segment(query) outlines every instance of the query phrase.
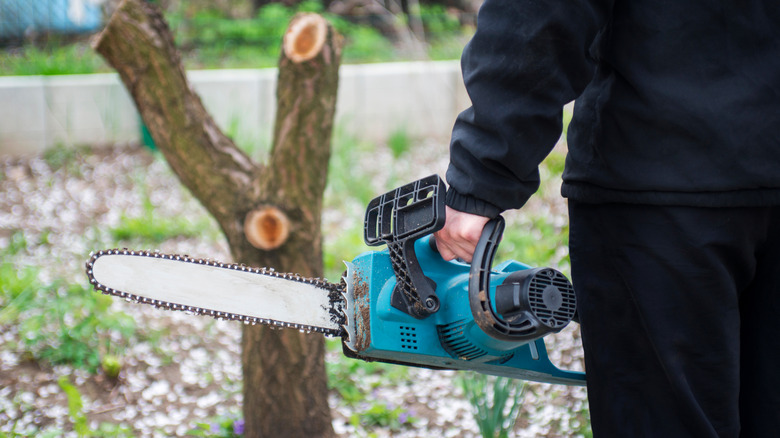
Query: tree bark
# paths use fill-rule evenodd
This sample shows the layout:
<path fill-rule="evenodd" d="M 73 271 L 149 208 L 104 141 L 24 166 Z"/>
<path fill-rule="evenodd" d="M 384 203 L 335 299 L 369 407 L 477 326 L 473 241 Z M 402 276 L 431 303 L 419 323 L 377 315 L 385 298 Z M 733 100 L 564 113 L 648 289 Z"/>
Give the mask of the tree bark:
<path fill-rule="evenodd" d="M 321 17 L 308 15 L 294 17 L 285 37 L 285 46 L 290 45 L 292 52 L 283 51 L 279 63 L 277 112 L 272 150 L 267 165 L 256 164 L 221 132 L 189 85 L 167 25 L 157 8 L 142 0 L 124 0 L 92 45 L 119 72 L 156 144 L 180 180 L 217 220 L 229 244 L 234 261 L 254 266 L 271 266 L 280 271 L 296 272 L 306 276 L 322 276 L 321 211 L 327 173 L 341 53 L 341 39 Z M 329 437 L 334 435 L 327 399 L 327 385 L 324 364 L 324 339 L 319 335 L 304 334 L 290 330 L 274 330 L 258 326 L 244 326 L 242 342 L 243 352 L 245 437 Z M 258 249 L 255 232 L 270 238 L 272 245 Z"/>

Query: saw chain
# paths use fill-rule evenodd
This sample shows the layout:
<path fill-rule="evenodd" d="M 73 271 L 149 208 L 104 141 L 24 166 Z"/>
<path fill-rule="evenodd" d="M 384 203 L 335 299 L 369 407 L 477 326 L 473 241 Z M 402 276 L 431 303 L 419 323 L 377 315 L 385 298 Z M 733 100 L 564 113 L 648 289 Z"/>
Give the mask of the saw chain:
<path fill-rule="evenodd" d="M 346 286 L 344 280 L 339 285 L 320 278 L 305 277 L 298 274 L 277 272 L 272 268 L 260 268 L 250 267 L 243 264 L 225 263 L 203 258 L 193 258 L 187 255 L 166 254 L 155 251 L 137 251 L 125 249 L 100 250 L 91 254 L 86 264 L 87 275 L 92 286 L 103 293 L 125 299 L 126 301 L 147 304 L 166 310 L 176 310 L 198 315 L 210 316 L 221 320 L 240 321 L 246 324 L 260 324 L 274 327 L 295 329 L 307 333 L 315 332 L 334 337 L 341 336 L 345 333 L 343 326 L 346 322 L 344 315 Z M 190 263 L 228 270 L 235 270 L 253 274 L 273 277 L 308 284 L 327 292 L 330 305 L 331 318 L 339 324 L 339 330 L 261 318 L 172 303 L 148 298 L 117 290 L 100 284 L 93 275 L 92 268 L 98 258 L 106 255 L 128 255 L 171 260 L 186 263 Z"/>

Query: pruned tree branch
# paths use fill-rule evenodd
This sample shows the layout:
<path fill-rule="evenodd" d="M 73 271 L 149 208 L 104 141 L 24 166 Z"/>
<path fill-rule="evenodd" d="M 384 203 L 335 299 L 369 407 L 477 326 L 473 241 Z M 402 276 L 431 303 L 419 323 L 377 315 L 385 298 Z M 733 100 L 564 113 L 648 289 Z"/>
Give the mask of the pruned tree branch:
<path fill-rule="evenodd" d="M 322 198 L 326 183 L 341 54 L 341 39 L 324 19 L 315 15 L 301 15 L 294 18 L 287 32 L 280 61 L 273 145 L 267 165 L 262 166 L 254 162 L 223 134 L 191 88 L 165 20 L 156 7 L 142 0 L 123 0 L 103 31 L 96 37 L 93 46 L 117 71 L 132 97 L 156 144 L 180 180 L 218 221 L 230 246 L 234 261 L 255 266 L 271 266 L 280 271 L 296 272 L 308 276 L 322 276 L 321 214 Z M 244 411 L 247 437 L 274 436 L 332 436 L 324 364 L 324 342 L 321 337 L 287 330 L 268 330 L 261 327 L 246 326 L 243 331 Z"/>

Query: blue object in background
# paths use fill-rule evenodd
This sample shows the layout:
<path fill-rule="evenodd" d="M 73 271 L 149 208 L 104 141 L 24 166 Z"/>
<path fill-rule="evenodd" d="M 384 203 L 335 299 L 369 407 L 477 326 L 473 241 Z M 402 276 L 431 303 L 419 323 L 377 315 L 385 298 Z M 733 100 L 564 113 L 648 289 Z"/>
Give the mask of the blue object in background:
<path fill-rule="evenodd" d="M 30 33 L 38 32 L 43 33 L 75 34 L 93 32 L 99 29 L 102 23 L 102 12 L 98 1 L 92 0 L 0 0 L 0 39 L 18 39 L 23 38 Z"/>

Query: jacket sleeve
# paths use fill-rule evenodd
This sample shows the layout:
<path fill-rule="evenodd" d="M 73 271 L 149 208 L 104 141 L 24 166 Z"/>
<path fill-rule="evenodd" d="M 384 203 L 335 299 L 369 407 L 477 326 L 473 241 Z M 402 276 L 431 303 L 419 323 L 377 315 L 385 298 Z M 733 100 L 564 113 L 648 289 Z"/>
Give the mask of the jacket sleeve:
<path fill-rule="evenodd" d="M 505 210 L 521 207 L 539 187 L 538 166 L 555 145 L 562 131 L 562 107 L 580 94 L 591 80 L 595 69 L 595 49 L 606 26 L 612 5 L 610 0 L 486 0 L 480 8 L 476 33 L 464 49 L 461 61 L 464 81 L 473 105 L 458 116 L 453 129 L 450 147 L 450 163 L 446 175 L 448 183 L 447 204 L 456 210 L 492 217 Z"/>

